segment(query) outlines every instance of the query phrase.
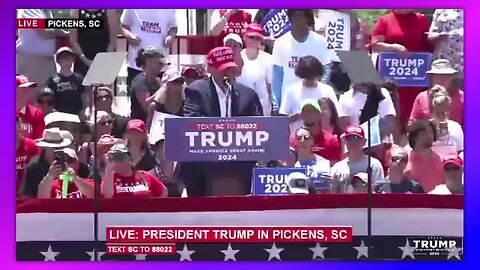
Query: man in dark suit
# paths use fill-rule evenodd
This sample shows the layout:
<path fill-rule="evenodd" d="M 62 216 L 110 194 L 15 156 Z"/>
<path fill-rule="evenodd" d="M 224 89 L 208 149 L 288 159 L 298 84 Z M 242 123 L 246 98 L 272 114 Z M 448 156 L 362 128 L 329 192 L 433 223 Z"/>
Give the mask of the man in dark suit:
<path fill-rule="evenodd" d="M 227 47 L 217 47 L 209 52 L 207 56 L 207 70 L 210 76 L 204 79 L 193 82 L 185 90 L 184 117 L 224 117 L 257 116 L 263 116 L 262 107 L 258 96 L 254 90 L 244 85 L 235 82 L 238 67 L 234 60 L 234 55 L 232 49 Z M 248 161 L 244 162 L 207 162 L 181 163 L 181 177 L 186 185 L 188 196 L 229 195 L 245 195 L 250 193 L 252 171 L 256 161 Z"/>

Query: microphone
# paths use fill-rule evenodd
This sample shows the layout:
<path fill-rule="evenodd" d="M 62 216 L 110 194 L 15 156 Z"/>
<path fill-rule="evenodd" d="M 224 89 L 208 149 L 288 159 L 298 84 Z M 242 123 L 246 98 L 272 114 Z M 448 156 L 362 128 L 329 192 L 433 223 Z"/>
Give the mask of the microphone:
<path fill-rule="evenodd" d="M 224 75 L 222 79 L 225 86 L 230 90 L 231 90 L 231 86 L 230 79 L 228 78 L 229 77 Z"/>

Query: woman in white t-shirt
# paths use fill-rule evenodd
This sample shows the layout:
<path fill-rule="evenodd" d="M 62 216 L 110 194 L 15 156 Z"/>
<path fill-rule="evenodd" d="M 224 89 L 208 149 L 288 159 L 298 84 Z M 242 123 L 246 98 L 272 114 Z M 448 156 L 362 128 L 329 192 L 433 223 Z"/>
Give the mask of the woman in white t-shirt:
<path fill-rule="evenodd" d="M 318 100 L 324 98 L 330 98 L 338 109 L 338 101 L 335 92 L 332 87 L 319 81 L 319 79 L 324 75 L 324 69 L 322 64 L 315 56 L 306 56 L 301 58 L 295 70 L 295 75 L 302 79 L 300 82 L 293 83 L 286 88 L 280 107 L 279 113 L 283 115 L 290 116 L 290 129 L 292 133 L 302 126 L 302 122 L 300 119 L 301 106 L 305 100 L 309 99 Z"/>
<path fill-rule="evenodd" d="M 314 23 L 314 17 L 312 9 L 289 9 L 287 12 L 289 20 L 291 23 L 291 31 L 278 38 L 275 42 L 272 55 L 273 61 L 272 90 L 275 105 L 280 106 L 285 96 L 286 89 L 291 84 L 301 80 L 295 74 L 295 68 L 302 57 L 309 55 L 316 57 L 323 65 L 329 67 L 331 60 L 331 53 L 327 48 L 327 41 L 324 37 L 311 30 Z M 328 72 L 324 72 L 327 76 L 329 73 L 329 68 Z"/>
<path fill-rule="evenodd" d="M 440 91 L 433 94 L 431 102 L 432 114 L 433 121 L 437 124 L 437 141 L 434 142 L 433 149 L 438 154 L 443 157 L 454 156 L 464 151 L 464 133 L 460 124 L 452 120 L 448 119 L 448 113 L 450 109 L 451 100 L 446 90 L 443 87 Z"/>
<path fill-rule="evenodd" d="M 124 9 L 120 19 L 123 33 L 127 39 L 128 43 L 128 50 L 127 63 L 128 71 L 127 84 L 129 90 L 133 78 L 140 73 L 142 69 L 136 65 L 135 57 L 136 58 L 140 49 L 144 49 L 148 46 L 158 47 L 164 55 L 169 55 L 169 50 L 176 35 L 177 31 L 176 13 L 174 9 Z"/>
<path fill-rule="evenodd" d="M 241 52 L 241 56 L 244 64 L 240 76 L 236 79 L 241 83 L 250 87 L 255 90 L 259 97 L 262 107 L 265 116 L 270 116 L 272 108 L 271 103 L 272 102 L 271 95 L 271 84 L 272 62 L 271 55 L 265 52 L 260 49 L 263 38 L 263 29 L 261 25 L 252 22 L 247 28 L 244 37 L 245 48 Z"/>
<path fill-rule="evenodd" d="M 367 121 L 376 115 L 380 115 L 384 124 L 383 127 L 385 134 L 389 134 L 395 118 L 396 114 L 395 108 L 390 95 L 387 89 L 376 86 L 372 84 L 360 84 L 356 85 L 353 85 L 352 88 L 340 96 L 339 101 L 339 108 L 338 112 L 339 114 L 341 127 L 344 129 L 349 126 L 357 126 Z"/>

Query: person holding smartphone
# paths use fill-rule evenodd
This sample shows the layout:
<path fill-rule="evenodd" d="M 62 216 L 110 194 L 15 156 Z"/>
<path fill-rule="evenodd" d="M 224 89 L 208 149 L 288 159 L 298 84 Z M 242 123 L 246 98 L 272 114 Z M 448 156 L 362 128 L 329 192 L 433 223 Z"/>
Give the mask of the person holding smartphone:
<path fill-rule="evenodd" d="M 451 99 L 446 90 L 444 90 L 433 94 L 431 105 L 432 115 L 432 121 L 436 124 L 437 132 L 437 139 L 434 143 L 433 148 L 436 153 L 443 157 L 447 157 L 452 155 L 455 156 L 464 151 L 464 133 L 461 125 L 457 122 L 449 119 L 449 113 L 451 106 Z"/>
<path fill-rule="evenodd" d="M 41 182 L 47 177 L 50 172 L 54 172 L 50 168 L 58 159 L 62 159 L 56 151 L 62 149 L 69 147 L 72 143 L 71 136 L 67 136 L 67 132 L 58 128 L 49 128 L 44 130 L 42 138 L 36 141 L 36 146 L 41 149 L 41 154 L 31 159 L 25 170 L 25 177 L 20 189 L 21 196 L 36 198 L 38 194 L 38 190 Z M 78 167 L 74 166 L 76 174 L 81 177 L 88 177 L 88 168 L 85 164 L 78 162 Z M 58 175 L 56 174 L 50 176 L 52 181 L 56 179 Z"/>
<path fill-rule="evenodd" d="M 54 198 L 58 199 L 85 198 L 94 198 L 94 180 L 90 179 L 85 179 L 78 176 L 77 172 L 80 166 L 76 152 L 70 148 L 65 148 L 61 150 L 54 150 L 55 159 L 49 169 L 47 174 L 39 184 L 37 196 L 40 199 L 47 199 Z"/>
<path fill-rule="evenodd" d="M 125 144 L 116 144 L 111 147 L 106 156 L 106 166 L 104 175 L 101 186 L 101 193 L 104 198 L 146 197 L 167 197 L 168 191 L 164 184 L 156 177 L 144 171 L 134 169 L 133 159 L 129 150 Z"/>

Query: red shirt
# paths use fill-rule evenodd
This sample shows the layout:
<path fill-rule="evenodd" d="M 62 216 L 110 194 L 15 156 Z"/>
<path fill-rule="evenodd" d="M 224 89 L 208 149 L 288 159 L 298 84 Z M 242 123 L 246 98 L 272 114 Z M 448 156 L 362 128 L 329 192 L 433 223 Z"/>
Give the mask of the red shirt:
<path fill-rule="evenodd" d="M 24 172 L 27 165 L 30 162 L 31 158 L 41 153 L 40 147 L 37 147 L 35 141 L 27 138 L 21 138 L 19 143 L 19 147 L 16 151 L 16 170 L 17 178 L 16 183 L 17 191 L 19 191 L 23 181 Z"/>
<path fill-rule="evenodd" d="M 228 21 L 223 30 L 218 37 L 218 42 L 219 46 L 223 46 L 223 41 L 224 37 L 231 33 L 235 33 L 243 37 L 245 31 L 248 24 L 252 23 L 252 15 L 247 12 L 239 10 L 229 17 Z M 221 9 L 217 11 L 220 12 L 220 20 L 227 13 L 227 9 Z"/>
<path fill-rule="evenodd" d="M 166 188 L 162 182 L 154 176 L 144 171 L 135 171 L 134 175 L 127 177 L 119 175 L 115 173 L 113 177 L 114 179 L 114 193 L 113 198 L 138 197 L 161 197 Z M 104 182 L 102 182 L 102 192 L 104 187 Z"/>
<path fill-rule="evenodd" d="M 390 44 L 398 44 L 402 45 L 410 52 L 432 52 L 433 46 L 428 42 L 426 32 L 429 32 L 430 25 L 426 16 L 421 13 L 415 13 L 399 14 L 394 11 L 379 18 L 372 33 L 372 36 L 384 36 L 384 42 Z M 403 88 L 398 88 L 400 109 L 399 117 L 402 122 L 406 122 L 410 116 L 413 104 L 417 95 L 423 90 L 422 88 L 408 87 L 401 87 Z"/>
<path fill-rule="evenodd" d="M 66 199 L 70 199 L 81 198 L 86 198 L 85 195 L 80 192 L 77 187 L 73 182 L 69 183 Z M 64 182 L 59 179 L 57 179 L 52 183 L 51 198 L 61 199 L 62 197 L 62 189 L 63 183 Z M 87 182 L 93 186 L 94 184 L 94 180 L 90 179 L 83 179 Z"/>
<path fill-rule="evenodd" d="M 321 130 L 323 131 L 314 137 L 314 141 L 312 147 L 312 152 L 330 161 L 338 161 L 342 159 L 341 157 L 342 153 L 341 146 L 339 139 L 334 135 L 326 130 Z M 295 135 L 292 135 L 290 139 L 291 145 L 297 149 L 297 143 Z"/>
<path fill-rule="evenodd" d="M 379 18 L 372 33 L 372 36 L 382 36 L 385 38 L 384 42 L 391 44 L 399 44 L 404 46 L 408 51 L 415 52 L 431 52 L 433 48 L 427 40 L 427 32 L 429 32 L 430 25 L 426 16 L 421 13 L 417 13 L 399 14 L 394 11 Z"/>
<path fill-rule="evenodd" d="M 22 135 L 26 138 L 33 139 L 33 140 L 41 138 L 43 136 L 43 132 L 45 128 L 44 113 L 40 109 L 33 106 L 28 103 L 24 108 L 17 113 L 19 116 L 21 124 Z"/>
<path fill-rule="evenodd" d="M 434 151 L 431 156 L 427 158 L 422 157 L 418 155 L 413 151 L 410 151 L 409 161 L 405 170 L 406 174 L 413 180 L 418 182 L 423 186 L 426 193 L 432 191 L 436 186 L 441 184 L 445 184 L 445 174 L 443 166 L 442 158 L 437 154 Z"/>

